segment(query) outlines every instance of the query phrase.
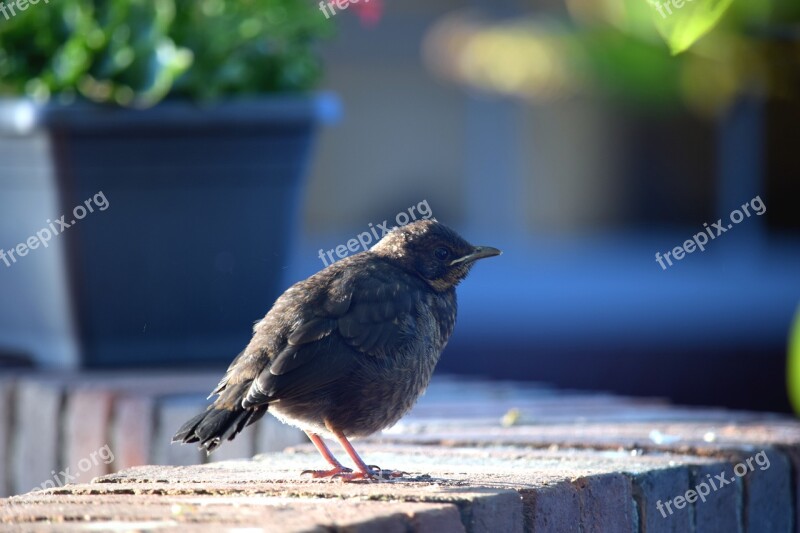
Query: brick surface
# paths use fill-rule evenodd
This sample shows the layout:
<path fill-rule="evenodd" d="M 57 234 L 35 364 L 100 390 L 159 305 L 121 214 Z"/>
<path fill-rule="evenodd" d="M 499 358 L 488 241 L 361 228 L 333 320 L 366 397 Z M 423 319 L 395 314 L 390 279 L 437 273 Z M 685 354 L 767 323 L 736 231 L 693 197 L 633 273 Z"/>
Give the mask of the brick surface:
<path fill-rule="evenodd" d="M 778 449 L 786 455 L 792 466 L 793 478 L 793 494 L 794 492 L 793 507 L 795 514 L 794 518 L 795 524 L 795 531 L 800 532 L 800 450 L 800 446 L 779 446 Z"/>
<path fill-rule="evenodd" d="M 671 407 L 657 400 L 634 400 L 605 395 L 565 394 L 537 386 L 437 379 L 409 417 L 378 437 L 353 443 L 366 462 L 408 472 L 403 478 L 388 481 L 344 483 L 334 480 L 312 480 L 299 472 L 327 466 L 302 433 L 267 416 L 250 432 L 223 446 L 210 463 L 193 445 L 170 445 L 171 437 L 180 425 L 206 407 L 205 396 L 219 375 L 135 377 L 95 373 L 23 380 L 18 396 L 27 408 L 17 402 L 13 413 L 28 425 L 16 433 L 13 449 L 15 487 L 24 473 L 41 484 L 58 462 L 58 440 L 73 441 L 62 452 L 75 458 L 105 430 L 116 456 L 113 467 L 126 467 L 146 461 L 176 466 L 140 466 L 87 482 L 0 501 L 0 523 L 23 523 L 26 532 L 58 522 L 58 530 L 141 530 L 163 528 L 190 531 L 224 530 L 236 528 L 272 531 L 509 531 L 634 531 L 643 533 L 665 531 L 788 531 L 796 527 L 800 456 L 800 424 L 783 416 Z M 674 499 L 721 472 L 732 478 L 734 465 L 763 450 L 771 462 L 769 468 L 758 468 L 681 509 L 674 509 Z M 114 395 L 112 422 L 102 423 L 108 399 L 100 396 L 106 389 Z M 219 461 L 266 450 L 284 452 L 263 454 L 246 461 Z M 61 391 L 65 385 L 81 394 L 67 398 L 61 414 Z M 656 504 L 673 502 L 673 514 L 662 517 Z M 330 449 L 347 465 L 350 460 L 334 442 Z M 64 422 L 64 434 L 59 436 L 59 421 Z M 41 469 L 42 452 L 49 468 Z M 46 477 L 36 478 L 36 467 Z"/>
<path fill-rule="evenodd" d="M 132 484 L 139 493 L 158 492 L 165 488 L 182 493 L 200 490 L 222 494 L 232 491 L 245 494 L 290 494 L 300 497 L 323 496 L 331 498 L 420 501 L 456 504 L 467 531 L 522 531 L 526 526 L 532 531 L 570 531 L 559 526 L 566 524 L 577 525 L 587 531 L 634 530 L 634 511 L 630 477 L 614 472 L 627 467 L 636 472 L 663 471 L 668 474 L 677 469 L 670 464 L 691 458 L 668 455 L 631 458 L 628 453 L 613 454 L 579 450 L 450 449 L 419 447 L 364 447 L 363 454 L 378 463 L 412 472 L 408 477 L 394 482 L 341 484 L 324 480 L 310 480 L 299 475 L 300 470 L 320 466 L 315 461 L 321 461 L 309 445 L 285 454 L 264 455 L 256 462 L 231 462 L 184 468 L 145 467 L 106 477 L 92 487 L 92 492 L 115 493 Z M 698 463 L 712 463 L 711 459 L 696 457 Z M 564 504 L 569 513 L 561 513 Z M 561 497 L 567 494 L 566 505 Z"/>
<path fill-rule="evenodd" d="M 728 413 L 728 422 L 720 423 L 712 411 L 708 420 L 702 420 L 702 412 L 696 412 L 694 421 L 678 422 L 595 422 L 585 421 L 570 424 L 516 425 L 512 427 L 501 427 L 499 419 L 478 423 L 468 420 L 406 422 L 401 430 L 388 431 L 370 438 L 370 442 L 393 442 L 465 446 L 482 445 L 590 447 L 601 449 L 616 449 L 620 448 L 654 450 L 705 450 L 709 453 L 759 445 L 796 446 L 800 441 L 800 424 L 792 419 L 754 421 L 746 414 L 742 422 L 734 421 L 738 414 Z"/>
<path fill-rule="evenodd" d="M 10 379 L 0 379 L 0 498 L 11 494 L 11 473 L 10 471 L 12 458 L 10 447 L 13 429 L 12 421 L 14 404 L 14 381 Z"/>
<path fill-rule="evenodd" d="M 538 490 L 522 491 L 525 511 L 524 524 L 526 530 L 538 533 L 581 533 L 581 510 L 577 487 L 572 483 L 566 481 L 545 486 Z"/>
<path fill-rule="evenodd" d="M 64 452 L 63 463 L 59 465 L 59 471 L 65 471 L 65 476 L 74 476 L 74 482 L 85 482 L 93 478 L 110 472 L 109 463 L 113 455 L 108 432 L 112 406 L 113 394 L 104 390 L 77 389 L 68 391 L 65 402 L 64 425 Z"/>
<path fill-rule="evenodd" d="M 789 460 L 785 455 L 774 449 L 768 448 L 748 454 L 742 454 L 732 471 L 726 472 L 727 478 L 733 478 L 742 473 L 741 479 L 744 484 L 745 496 L 743 514 L 743 520 L 746 531 L 767 531 L 777 533 L 792 531 L 794 518 L 792 502 L 792 474 Z M 762 452 L 757 458 L 762 459 L 763 466 L 759 466 L 752 458 Z M 748 459 L 753 468 L 748 468 Z M 719 489 L 726 490 L 729 486 Z"/>
<path fill-rule="evenodd" d="M 410 502 L 376 502 L 354 501 L 345 503 L 331 499 L 317 498 L 300 499 L 275 496 L 229 496 L 214 498 L 199 496 L 82 496 L 42 494 L 17 499 L 0 508 L 0 524 L 14 524 L 28 532 L 38 522 L 47 519 L 66 526 L 102 520 L 105 531 L 113 528 L 127 530 L 158 526 L 184 529 L 202 523 L 206 531 L 252 527 L 271 532 L 327 531 L 340 528 L 355 532 L 397 532 L 420 531 L 456 532 L 464 530 L 458 512 L 453 505 Z M 49 507 L 58 507 L 56 516 L 41 513 Z M 67 531 L 59 524 L 58 531 Z"/>
<path fill-rule="evenodd" d="M 414 532 L 423 533 L 443 533 L 447 532 L 458 533 L 467 532 L 461 520 L 461 516 L 458 509 L 455 505 L 445 504 L 436 504 L 439 505 L 436 509 L 431 509 L 425 512 L 416 512 L 410 516 L 411 520 L 411 525 Z"/>
<path fill-rule="evenodd" d="M 581 531 L 602 533 L 612 531 L 621 533 L 637 531 L 630 480 L 622 474 L 606 474 L 594 476 L 587 476 L 576 480 L 575 484 L 578 490 L 578 496 L 581 512 Z"/>
<path fill-rule="evenodd" d="M 477 497 L 467 509 L 462 511 L 467 530 L 479 532 L 490 532 L 501 531 L 511 533 L 522 533 L 524 527 L 523 518 L 523 507 L 521 495 L 515 491 L 509 490 L 501 492 L 491 489 L 485 489 L 490 496 L 485 498 Z"/>
<path fill-rule="evenodd" d="M 115 471 L 137 466 L 148 464 L 154 460 L 151 454 L 155 416 L 155 403 L 152 398 L 145 396 L 121 396 L 115 400 L 113 422 L 111 430 L 111 446 L 115 457 L 112 466 Z"/>
<path fill-rule="evenodd" d="M 15 405 L 15 426 L 12 451 L 13 456 L 11 472 L 12 476 L 11 493 L 16 494 L 25 493 L 52 479 L 59 462 L 60 439 L 59 430 L 63 389 L 48 381 L 30 381 L 20 380 L 17 387 Z"/>
<path fill-rule="evenodd" d="M 643 530 L 649 533 L 675 532 L 679 533 L 691 530 L 691 526 L 693 522 L 693 511 L 691 503 L 681 502 L 682 509 L 678 509 L 673 502 L 676 497 L 684 497 L 689 487 L 690 472 L 688 467 L 677 467 L 673 468 L 643 472 L 632 476 L 632 487 L 634 499 L 637 505 L 638 520 Z M 671 502 L 670 509 L 664 509 L 665 502 Z M 658 508 L 661 503 L 663 511 Z"/>
<path fill-rule="evenodd" d="M 690 521 L 685 529 L 650 521 L 637 513 L 634 502 L 673 497 L 689 485 L 688 469 L 675 464 L 700 465 L 695 475 L 704 475 L 703 467 L 717 473 L 724 464 L 717 458 L 668 454 L 632 455 L 628 452 L 559 449 L 537 450 L 504 447 L 490 448 L 458 448 L 360 445 L 362 454 L 388 466 L 413 472 L 400 480 L 375 483 L 344 483 L 328 480 L 313 480 L 298 474 L 320 460 L 311 446 L 302 446 L 286 453 L 264 455 L 257 461 L 237 461 L 185 467 L 146 466 L 107 476 L 90 485 L 76 485 L 12 500 L 17 509 L 6 520 L 33 520 L 37 517 L 20 514 L 27 498 L 53 497 L 59 516 L 73 512 L 87 519 L 125 523 L 167 520 L 156 516 L 140 516 L 141 510 L 115 511 L 105 503 L 92 510 L 78 507 L 70 511 L 69 498 L 90 497 L 95 502 L 113 502 L 115 498 L 169 498 L 189 497 L 202 498 L 195 505 L 206 510 L 216 506 L 223 510 L 229 498 L 291 498 L 290 504 L 316 498 L 326 502 L 337 501 L 342 509 L 354 502 L 430 503 L 444 505 L 434 513 L 415 514 L 409 510 L 394 514 L 381 507 L 379 515 L 364 513 L 366 521 L 349 523 L 348 527 L 366 531 L 398 527 L 403 531 L 417 531 L 425 525 L 460 518 L 455 531 L 572 531 L 577 527 L 581 531 L 692 531 Z M 207 525 L 225 523 L 215 515 L 198 515 L 193 518 Z M 776 460 L 770 467 L 788 477 L 789 465 Z M 309 514 L 317 527 L 340 523 Z M 147 499 L 132 507 L 163 505 Z M 285 522 L 286 527 L 274 531 L 289 531 L 300 522 Z M 41 505 L 23 512 L 43 513 Z M 759 481 L 767 486 L 776 479 L 763 479 Z M 723 531 L 718 528 L 698 531 Z"/>
<path fill-rule="evenodd" d="M 723 472 L 731 472 L 733 465 L 729 464 L 697 465 L 690 467 L 691 479 L 690 484 L 692 488 L 697 489 L 698 485 L 705 484 L 700 490 L 704 493 L 709 492 L 704 501 L 699 498 L 694 504 L 695 529 L 700 532 L 718 533 L 740 533 L 744 531 L 742 519 L 743 487 L 741 480 L 737 480 L 733 483 L 719 490 L 713 489 L 709 482 Z"/>

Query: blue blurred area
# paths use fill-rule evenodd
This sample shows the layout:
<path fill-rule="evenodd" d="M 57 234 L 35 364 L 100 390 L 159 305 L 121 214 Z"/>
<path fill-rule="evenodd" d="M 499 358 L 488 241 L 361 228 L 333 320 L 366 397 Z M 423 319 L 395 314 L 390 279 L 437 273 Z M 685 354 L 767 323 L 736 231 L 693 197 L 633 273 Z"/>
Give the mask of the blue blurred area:
<path fill-rule="evenodd" d="M 800 292 L 800 250 L 795 242 L 777 242 L 762 250 L 731 233 L 701 254 L 692 254 L 665 272 L 654 262 L 654 252 L 685 241 L 687 234 L 661 232 L 653 235 L 619 234 L 580 239 L 539 239 L 528 241 L 499 233 L 493 238 L 476 241 L 501 247 L 505 253 L 497 260 L 480 262 L 459 289 L 459 318 L 456 331 L 440 363 L 440 371 L 514 379 L 545 381 L 568 387 L 613 390 L 620 393 L 663 396 L 687 403 L 734 405 L 741 408 L 786 409 L 783 368 L 787 335 Z M 305 249 L 304 259 L 287 272 L 287 279 L 300 279 L 321 266 L 314 249 Z"/>

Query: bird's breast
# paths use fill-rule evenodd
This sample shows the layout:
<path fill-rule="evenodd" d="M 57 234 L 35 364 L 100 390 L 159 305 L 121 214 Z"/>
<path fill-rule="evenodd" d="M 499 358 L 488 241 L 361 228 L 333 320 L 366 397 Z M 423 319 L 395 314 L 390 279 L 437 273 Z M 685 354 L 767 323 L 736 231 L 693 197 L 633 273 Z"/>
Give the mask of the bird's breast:
<path fill-rule="evenodd" d="M 454 327 L 456 311 L 454 295 L 426 294 L 415 305 L 412 312 L 402 318 L 400 340 L 391 351 L 377 355 L 360 352 L 351 347 L 353 365 L 350 373 L 307 398 L 281 401 L 271 406 L 269 410 L 285 421 L 324 435 L 328 426 L 344 432 L 348 437 L 367 436 L 393 425 L 409 411 L 427 388 L 436 365 Z"/>
<path fill-rule="evenodd" d="M 358 408 L 346 413 L 335 413 L 333 422 L 341 419 L 341 425 L 346 425 L 345 432 L 352 436 L 365 436 L 392 426 L 409 411 L 427 388 L 436 365 L 451 333 L 455 322 L 455 307 L 442 306 L 441 301 L 432 296 L 426 296 L 417 303 L 413 314 L 409 317 L 404 333 L 404 340 L 395 351 L 382 357 L 362 356 L 360 368 L 354 373 L 352 395 L 346 400 L 348 405 L 358 404 Z"/>

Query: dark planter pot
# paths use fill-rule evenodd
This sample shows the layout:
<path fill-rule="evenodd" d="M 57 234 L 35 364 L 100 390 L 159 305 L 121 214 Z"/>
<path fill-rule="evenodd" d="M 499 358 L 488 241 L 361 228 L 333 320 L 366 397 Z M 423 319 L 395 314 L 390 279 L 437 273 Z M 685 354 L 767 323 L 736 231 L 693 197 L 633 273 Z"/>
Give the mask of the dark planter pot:
<path fill-rule="evenodd" d="M 263 316 L 281 290 L 280 283 L 315 125 L 335 112 L 335 100 L 329 97 L 305 98 L 297 97 L 234 102 L 203 108 L 182 102 L 163 103 L 149 110 L 129 110 L 84 104 L 36 107 L 23 103 L 6 104 L 0 112 L 0 120 L 6 132 L 20 128 L 20 117 L 26 117 L 32 129 L 43 128 L 49 137 L 61 211 L 67 223 L 76 222 L 58 237 L 66 242 L 69 291 L 82 367 L 139 367 L 228 362 L 249 341 L 251 323 Z M 91 199 L 94 212 L 74 211 Z"/>

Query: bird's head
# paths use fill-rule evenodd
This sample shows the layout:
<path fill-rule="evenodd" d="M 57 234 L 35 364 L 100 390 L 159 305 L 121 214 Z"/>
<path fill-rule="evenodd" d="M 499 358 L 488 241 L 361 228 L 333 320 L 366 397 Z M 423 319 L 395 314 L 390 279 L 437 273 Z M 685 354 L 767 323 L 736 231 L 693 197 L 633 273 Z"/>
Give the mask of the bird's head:
<path fill-rule="evenodd" d="M 454 231 L 446 226 L 432 219 L 414 221 L 407 225 L 393 229 L 390 233 L 383 237 L 370 251 L 375 254 L 387 258 L 418 275 L 437 291 L 443 291 L 453 288 L 466 277 L 475 261 L 479 259 L 500 255 L 501 251 L 492 247 L 471 245 Z"/>

